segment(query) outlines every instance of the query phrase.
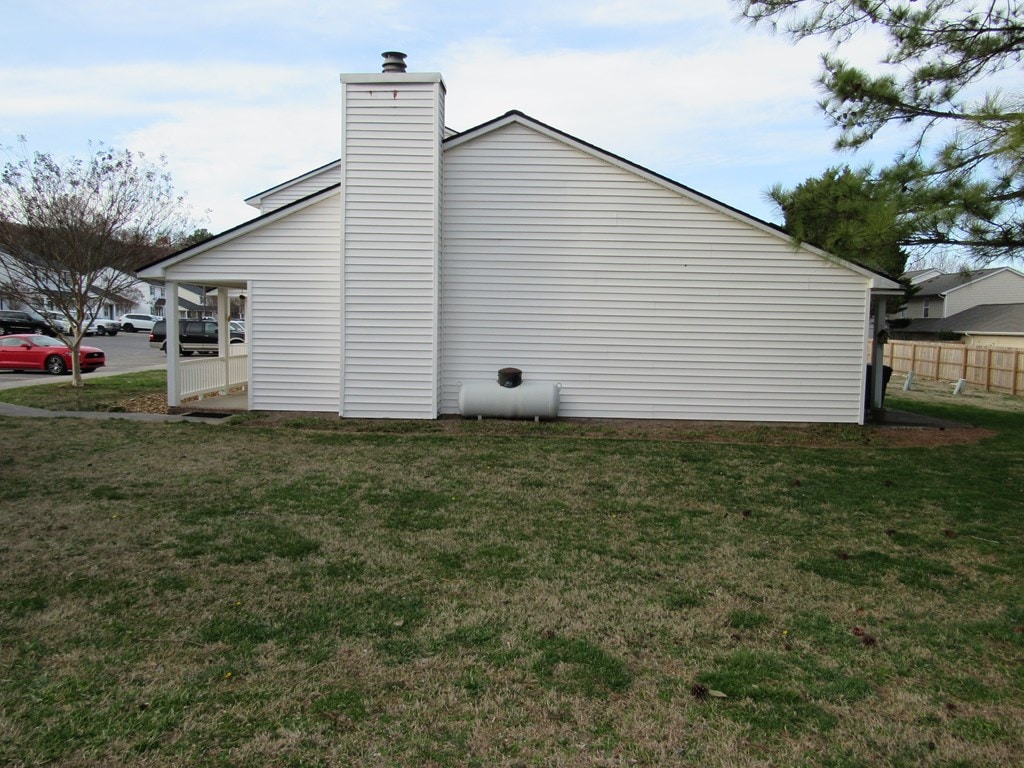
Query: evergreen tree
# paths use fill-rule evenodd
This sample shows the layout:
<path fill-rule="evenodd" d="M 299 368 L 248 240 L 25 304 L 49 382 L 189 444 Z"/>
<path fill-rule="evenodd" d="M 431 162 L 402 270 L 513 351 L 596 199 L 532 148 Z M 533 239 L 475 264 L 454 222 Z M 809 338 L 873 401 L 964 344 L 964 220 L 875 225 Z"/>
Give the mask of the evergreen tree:
<path fill-rule="evenodd" d="M 753 23 L 783 31 L 796 40 L 817 36 L 829 42 L 832 50 L 822 56 L 821 108 L 840 133 L 836 147 L 855 149 L 869 142 L 888 125 L 910 127 L 912 136 L 903 151 L 872 180 L 897 195 L 909 228 L 902 241 L 906 247 L 964 247 L 976 261 L 1020 257 L 1024 246 L 1024 95 L 1019 77 L 1024 61 L 1024 0 L 927 0 L 737 0 L 742 16 Z M 845 44 L 868 27 L 885 32 L 890 46 L 877 75 L 847 63 L 839 54 Z"/>

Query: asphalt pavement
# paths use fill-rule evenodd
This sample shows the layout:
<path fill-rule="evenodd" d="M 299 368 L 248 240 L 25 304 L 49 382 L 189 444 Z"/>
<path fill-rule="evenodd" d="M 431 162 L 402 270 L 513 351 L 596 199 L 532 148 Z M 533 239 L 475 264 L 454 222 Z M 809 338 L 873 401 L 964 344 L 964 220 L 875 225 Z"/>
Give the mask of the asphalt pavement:
<path fill-rule="evenodd" d="M 166 367 L 166 356 L 164 352 L 150 348 L 148 342 L 149 334 L 144 332 L 128 333 L 122 332 L 114 336 L 93 336 L 83 339 L 82 345 L 96 347 L 104 351 L 106 358 L 106 365 L 93 373 L 83 375 L 85 379 L 148 370 L 161 369 Z M 16 373 L 0 369 L 0 390 L 36 384 L 54 383 L 69 376 L 56 376 L 40 371 Z"/>

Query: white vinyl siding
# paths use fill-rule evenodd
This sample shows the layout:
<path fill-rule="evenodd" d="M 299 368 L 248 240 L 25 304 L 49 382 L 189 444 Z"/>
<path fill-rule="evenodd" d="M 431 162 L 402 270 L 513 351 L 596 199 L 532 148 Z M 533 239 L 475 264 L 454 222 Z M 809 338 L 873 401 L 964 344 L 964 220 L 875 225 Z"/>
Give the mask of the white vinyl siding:
<path fill-rule="evenodd" d="M 199 284 L 248 280 L 249 295 L 247 338 L 249 343 L 252 408 L 259 410 L 338 412 L 340 384 L 340 239 L 338 226 L 340 193 L 336 193 L 266 225 L 228 241 L 168 269 L 167 279 Z"/>
<path fill-rule="evenodd" d="M 300 179 L 261 196 L 259 201 L 261 214 L 266 214 L 324 189 L 339 182 L 341 178 L 340 163 L 336 163 L 328 166 L 319 172 Z"/>
<path fill-rule="evenodd" d="M 457 413 L 458 382 L 494 378 L 499 367 L 518 366 L 529 379 L 562 383 L 561 416 L 600 417 L 859 422 L 862 418 L 868 288 L 866 278 L 808 251 L 794 249 L 788 240 L 515 122 L 449 149 L 445 153 L 442 304 L 442 413 Z"/>
<path fill-rule="evenodd" d="M 443 119 L 441 82 L 346 83 L 343 139 L 344 176 L 343 267 L 344 366 L 342 412 L 346 417 L 437 418 L 437 272 L 440 205 L 439 172 Z"/>
<path fill-rule="evenodd" d="M 945 302 L 945 316 L 948 317 L 976 306 L 994 304 L 1024 303 L 1024 276 L 1008 269 L 982 278 L 976 281 L 947 292 Z"/>

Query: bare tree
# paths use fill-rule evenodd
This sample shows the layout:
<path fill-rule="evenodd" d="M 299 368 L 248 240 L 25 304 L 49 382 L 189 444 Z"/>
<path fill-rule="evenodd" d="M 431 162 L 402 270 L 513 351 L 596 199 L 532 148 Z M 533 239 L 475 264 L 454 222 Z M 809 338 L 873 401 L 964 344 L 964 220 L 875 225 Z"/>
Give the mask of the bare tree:
<path fill-rule="evenodd" d="M 89 157 L 57 161 L 49 153 L 29 152 L 23 136 L 18 153 L 8 147 L 0 181 L 0 292 L 38 310 L 46 305 L 67 316 L 72 323 L 71 331 L 61 337 L 73 350 L 73 386 L 82 386 L 79 351 L 86 328 L 94 320 L 102 299 L 130 298 L 137 282 L 133 270 L 179 240 L 192 223 L 183 197 L 175 193 L 165 157 L 153 162 L 143 154 L 101 145 Z"/>

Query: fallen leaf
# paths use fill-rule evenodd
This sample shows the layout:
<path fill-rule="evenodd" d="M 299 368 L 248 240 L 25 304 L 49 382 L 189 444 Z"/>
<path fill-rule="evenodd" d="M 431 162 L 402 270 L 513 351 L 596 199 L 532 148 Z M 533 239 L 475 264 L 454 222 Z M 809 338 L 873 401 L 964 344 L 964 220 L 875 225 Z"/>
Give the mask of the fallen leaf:
<path fill-rule="evenodd" d="M 720 691 L 716 690 L 709 690 L 708 693 L 709 696 L 715 698 L 729 698 L 726 694 Z"/>

